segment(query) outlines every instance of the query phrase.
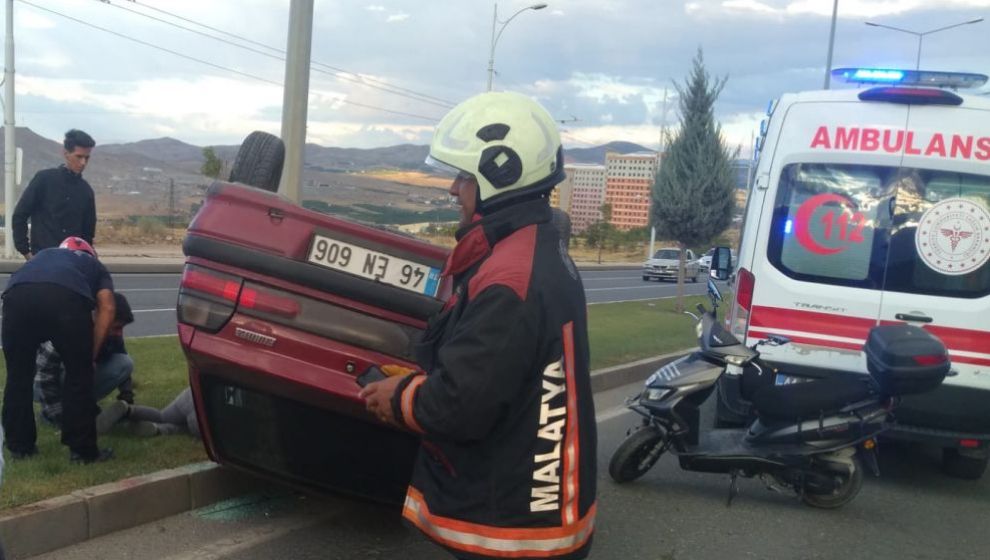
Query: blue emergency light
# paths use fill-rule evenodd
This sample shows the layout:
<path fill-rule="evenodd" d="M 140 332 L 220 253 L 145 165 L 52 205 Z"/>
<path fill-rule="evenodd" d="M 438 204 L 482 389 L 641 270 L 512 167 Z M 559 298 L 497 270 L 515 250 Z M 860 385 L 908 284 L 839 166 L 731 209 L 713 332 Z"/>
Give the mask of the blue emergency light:
<path fill-rule="evenodd" d="M 875 84 L 956 88 L 971 88 L 983 86 L 989 78 L 985 75 L 973 73 L 911 70 L 868 68 L 838 68 L 831 71 L 832 76 L 847 83 L 864 84 Z"/>

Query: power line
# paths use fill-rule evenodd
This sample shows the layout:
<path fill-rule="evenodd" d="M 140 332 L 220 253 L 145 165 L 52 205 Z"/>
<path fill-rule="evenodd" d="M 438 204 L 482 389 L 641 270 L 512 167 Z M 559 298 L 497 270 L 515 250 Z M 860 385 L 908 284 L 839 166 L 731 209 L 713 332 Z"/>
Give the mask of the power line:
<path fill-rule="evenodd" d="M 208 66 L 281 87 L 283 87 L 283 83 L 197 58 L 114 31 L 51 9 L 42 7 L 27 0 L 18 0 L 19 2 L 81 24 L 148 47 Z M 392 114 L 426 120 L 432 122 L 438 122 L 437 118 L 379 107 L 373 105 L 360 103 L 336 96 L 331 96 L 339 102 L 354 106 Z"/>
<path fill-rule="evenodd" d="M 115 7 L 186 31 L 210 38 L 230 45 L 284 61 L 285 51 L 265 44 L 182 16 L 159 8 L 131 0 L 134 4 L 204 28 L 268 50 L 283 56 L 278 56 L 249 47 L 200 31 L 116 4 L 112 3 L 108 0 L 97 0 Z M 312 65 L 330 69 L 328 71 L 317 68 L 312 69 L 336 78 L 419 101 L 447 108 L 453 107 L 454 103 L 444 99 L 392 84 L 327 64 L 317 61 L 311 61 Z"/>
<path fill-rule="evenodd" d="M 282 83 L 259 76 L 224 66 L 200 59 L 126 35 L 47 8 L 42 7 L 27 0 L 18 0 L 19 2 L 50 13 L 76 22 L 81 24 L 125 39 L 193 61 L 202 64 L 218 69 L 226 71 L 281 87 Z"/>

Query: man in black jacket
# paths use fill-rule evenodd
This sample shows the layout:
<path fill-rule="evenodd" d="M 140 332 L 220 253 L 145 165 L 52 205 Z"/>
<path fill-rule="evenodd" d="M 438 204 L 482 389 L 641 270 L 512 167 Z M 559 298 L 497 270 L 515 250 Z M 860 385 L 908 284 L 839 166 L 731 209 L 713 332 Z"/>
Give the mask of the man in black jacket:
<path fill-rule="evenodd" d="M 451 110 L 437 126 L 427 162 L 456 174 L 449 192 L 461 205 L 461 226 L 456 235 L 458 241 L 445 266 L 444 275 L 453 280 L 453 293 L 442 311 L 430 320 L 415 356 L 422 371 L 369 384 L 360 392 L 369 410 L 384 422 L 395 423 L 421 436 L 422 444 L 407 493 L 402 516 L 458 558 L 577 559 L 586 557 L 590 549 L 596 514 L 596 429 L 590 381 L 586 307 L 581 279 L 552 220 L 547 195 L 564 177 L 562 149 L 555 121 L 539 103 L 519 94 L 498 92 L 474 96 Z"/>
<path fill-rule="evenodd" d="M 66 132 L 63 145 L 65 164 L 38 172 L 21 195 L 14 210 L 12 221 L 13 236 L 16 249 L 28 260 L 40 250 L 57 246 L 68 236 L 79 236 L 92 245 L 95 232 L 96 216 L 94 191 L 82 175 L 88 163 L 95 141 L 86 133 L 80 130 L 73 129 Z M 30 244 L 28 236 L 28 225 L 30 221 Z"/>

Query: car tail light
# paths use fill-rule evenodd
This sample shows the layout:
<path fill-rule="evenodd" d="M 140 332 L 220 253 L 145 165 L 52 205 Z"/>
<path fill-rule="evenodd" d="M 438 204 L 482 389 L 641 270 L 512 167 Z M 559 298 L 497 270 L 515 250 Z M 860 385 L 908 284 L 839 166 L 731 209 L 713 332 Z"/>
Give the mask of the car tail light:
<path fill-rule="evenodd" d="M 740 268 L 737 273 L 736 289 L 733 308 L 731 312 L 729 328 L 731 333 L 740 340 L 744 340 L 748 328 L 749 318 L 752 306 L 753 295 L 755 287 L 755 276 L 748 270 L 744 268 Z"/>
<path fill-rule="evenodd" d="M 963 448 L 967 448 L 972 449 L 980 447 L 980 441 L 976 439 L 961 439 L 959 442 L 959 446 Z"/>
<path fill-rule="evenodd" d="M 220 330 L 233 313 L 241 288 L 242 281 L 239 277 L 192 265 L 187 265 L 184 270 L 180 285 L 177 307 L 178 321 L 212 332 Z"/>
<path fill-rule="evenodd" d="M 300 312 L 301 308 L 300 304 L 296 301 L 290 298 L 281 296 L 270 292 L 245 286 L 241 291 L 239 302 L 240 306 L 246 309 L 252 309 L 260 312 L 272 314 L 290 318 L 297 316 Z"/>

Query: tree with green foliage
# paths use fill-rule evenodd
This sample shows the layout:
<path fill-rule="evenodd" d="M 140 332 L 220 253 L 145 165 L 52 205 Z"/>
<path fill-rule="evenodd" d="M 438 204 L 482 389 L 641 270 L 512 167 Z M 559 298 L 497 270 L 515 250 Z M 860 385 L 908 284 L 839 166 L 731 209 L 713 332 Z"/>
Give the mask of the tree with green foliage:
<path fill-rule="evenodd" d="M 220 159 L 216 154 L 214 148 L 211 146 L 207 146 L 202 149 L 202 154 L 205 160 L 200 171 L 204 176 L 214 179 L 219 178 L 225 166 L 225 162 Z"/>
<path fill-rule="evenodd" d="M 730 224 L 735 201 L 734 192 L 734 178 L 730 166 L 731 155 L 723 140 L 720 126 L 714 119 L 714 105 L 728 78 L 712 80 L 705 69 L 701 47 L 693 61 L 693 69 L 683 85 L 675 84 L 679 97 L 680 127 L 663 158 L 652 192 L 651 218 L 659 237 L 676 241 L 681 249 L 677 288 L 677 309 L 683 310 L 682 303 L 686 248 L 705 245 L 724 231 Z"/>

